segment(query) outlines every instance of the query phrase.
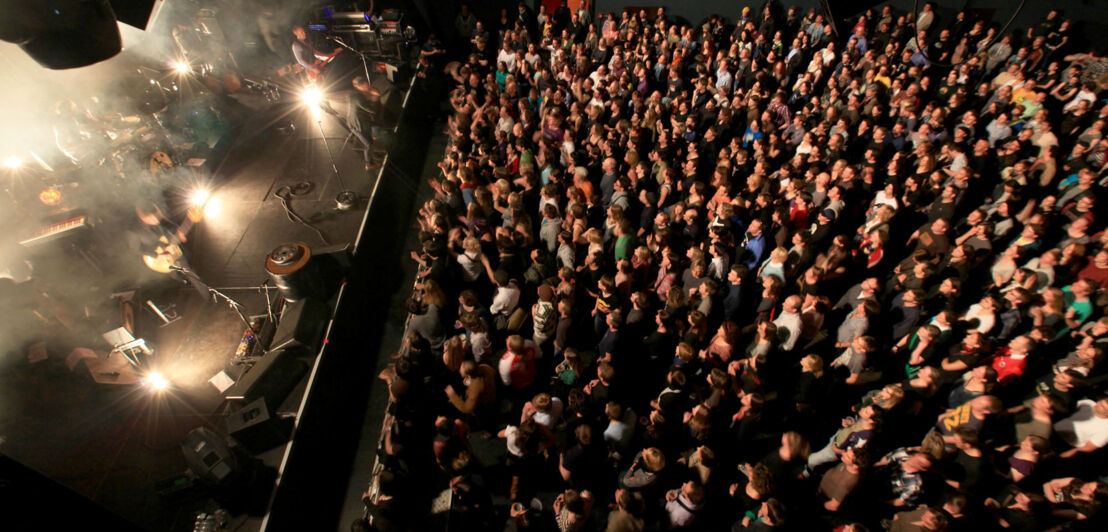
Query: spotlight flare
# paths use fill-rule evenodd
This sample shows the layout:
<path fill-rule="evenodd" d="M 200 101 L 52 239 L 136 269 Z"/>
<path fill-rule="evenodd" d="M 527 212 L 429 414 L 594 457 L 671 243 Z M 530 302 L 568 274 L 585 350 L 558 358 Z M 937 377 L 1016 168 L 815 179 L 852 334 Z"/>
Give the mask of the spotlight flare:
<path fill-rule="evenodd" d="M 190 195 L 189 200 L 191 205 L 198 207 L 204 206 L 208 201 L 210 197 L 210 192 L 205 189 L 195 189 Z"/>
<path fill-rule="evenodd" d="M 219 215 L 222 211 L 221 204 L 218 198 L 211 198 L 204 205 L 203 209 L 203 213 L 205 218 L 213 218 Z"/>
<path fill-rule="evenodd" d="M 152 391 L 165 391 L 169 386 L 169 382 L 160 372 L 150 372 L 145 379 L 145 383 Z"/>

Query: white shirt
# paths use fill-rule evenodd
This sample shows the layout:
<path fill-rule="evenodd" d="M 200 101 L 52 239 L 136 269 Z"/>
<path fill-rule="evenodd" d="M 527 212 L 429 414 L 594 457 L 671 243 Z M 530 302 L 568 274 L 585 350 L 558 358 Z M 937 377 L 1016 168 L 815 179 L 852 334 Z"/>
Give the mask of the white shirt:
<path fill-rule="evenodd" d="M 513 280 L 506 286 L 498 287 L 492 303 L 490 307 L 490 313 L 494 315 L 502 314 L 507 315 L 511 314 L 518 305 L 520 297 L 520 291 Z"/>
<path fill-rule="evenodd" d="M 604 441 L 612 446 L 618 451 L 626 450 L 634 433 L 634 412 L 629 409 L 620 420 L 610 420 L 608 425 L 603 434 Z"/>
<path fill-rule="evenodd" d="M 691 523 L 695 515 L 693 512 L 699 509 L 699 505 L 693 504 L 686 496 L 682 490 L 678 495 L 677 499 L 673 501 L 668 501 L 665 507 L 669 515 L 671 525 L 675 527 L 683 527 Z"/>
<path fill-rule="evenodd" d="M 506 64 L 508 73 L 516 72 L 516 62 L 518 58 L 518 54 L 515 52 L 501 49 L 497 57 L 497 62 L 503 62 Z"/>
<path fill-rule="evenodd" d="M 471 254 L 469 251 L 458 255 L 456 259 L 462 270 L 464 280 L 468 282 L 476 281 L 484 271 L 484 265 L 479 254 Z"/>
<path fill-rule="evenodd" d="M 982 314 L 983 310 L 979 303 L 974 303 L 968 310 L 963 319 L 968 322 L 977 319 L 979 324 L 973 329 L 983 334 L 987 334 L 994 328 L 996 321 L 996 317 L 995 313 L 990 315 Z"/>
<path fill-rule="evenodd" d="M 507 451 L 514 456 L 519 457 L 524 457 L 524 451 L 521 445 L 522 442 L 519 436 L 519 431 L 518 427 L 508 425 L 504 430 L 507 450 Z"/>
<path fill-rule="evenodd" d="M 798 340 L 801 327 L 801 319 L 799 313 L 786 313 L 781 314 L 773 323 L 778 327 L 779 337 L 782 331 L 786 331 L 788 335 L 780 347 L 786 351 L 792 350 Z"/>
<path fill-rule="evenodd" d="M 491 341 L 487 332 L 474 332 L 469 335 L 470 347 L 475 359 L 478 363 L 489 362 L 491 351 Z"/>
<path fill-rule="evenodd" d="M 1068 443 L 1075 447 L 1081 447 L 1090 442 L 1099 448 L 1108 444 L 1108 419 L 1098 418 L 1094 412 L 1096 402 L 1090 399 L 1083 399 L 1078 401 L 1074 414 L 1054 424 L 1054 430 Z"/>
<path fill-rule="evenodd" d="M 549 429 L 553 429 L 557 421 L 561 418 L 563 410 L 563 405 L 562 400 L 557 397 L 551 397 L 551 408 L 546 412 L 534 412 L 531 417 L 536 423 Z"/>

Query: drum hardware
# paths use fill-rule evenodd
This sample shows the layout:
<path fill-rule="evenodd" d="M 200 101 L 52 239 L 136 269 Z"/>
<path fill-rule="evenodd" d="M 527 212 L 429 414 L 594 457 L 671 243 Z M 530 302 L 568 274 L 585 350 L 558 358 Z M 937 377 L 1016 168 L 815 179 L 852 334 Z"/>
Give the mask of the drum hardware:
<path fill-rule="evenodd" d="M 281 99 L 281 94 L 279 86 L 267 80 L 258 81 L 243 77 L 242 80 L 246 87 L 261 94 L 268 103 L 279 103 Z"/>

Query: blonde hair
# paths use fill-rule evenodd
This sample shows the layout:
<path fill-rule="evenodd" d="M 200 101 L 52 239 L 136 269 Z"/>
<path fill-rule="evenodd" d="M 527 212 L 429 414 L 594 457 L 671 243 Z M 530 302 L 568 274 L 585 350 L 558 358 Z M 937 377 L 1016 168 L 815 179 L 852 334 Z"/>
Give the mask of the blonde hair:
<path fill-rule="evenodd" d="M 770 257 L 772 261 L 780 263 L 787 260 L 788 254 L 788 250 L 783 247 L 776 247 L 771 253 Z"/>
<path fill-rule="evenodd" d="M 935 460 L 941 460 L 945 455 L 945 443 L 941 434 L 936 431 L 930 431 L 925 437 L 921 443 L 920 451 Z"/>
<path fill-rule="evenodd" d="M 677 345 L 676 350 L 676 355 L 683 360 L 688 361 L 692 360 L 693 354 L 693 348 L 690 343 L 682 342 Z"/>
<path fill-rule="evenodd" d="M 885 388 L 889 390 L 889 397 L 887 400 L 879 401 L 875 401 L 875 404 L 883 409 L 888 410 L 896 406 L 905 397 L 905 392 L 902 384 L 899 383 L 887 385 Z"/>
<path fill-rule="evenodd" d="M 473 236 L 467 236 L 463 241 L 462 248 L 467 252 L 481 254 L 481 245 L 480 240 Z"/>
<path fill-rule="evenodd" d="M 807 461 L 807 459 L 811 451 L 810 445 L 807 441 L 799 432 L 793 431 L 787 431 L 783 436 L 788 443 L 789 447 L 795 455 Z"/>
<path fill-rule="evenodd" d="M 644 467 L 652 472 L 658 472 L 665 468 L 666 462 L 665 456 L 661 450 L 655 447 L 646 448 L 642 453 Z"/>
<path fill-rule="evenodd" d="M 444 292 L 435 280 L 428 279 L 424 284 L 422 301 L 423 299 L 423 303 L 441 308 L 446 305 L 446 297 Z"/>
<path fill-rule="evenodd" d="M 465 352 L 462 340 L 462 336 L 458 335 L 450 338 L 443 344 L 443 362 L 450 370 L 455 372 L 459 371 L 461 365 L 465 358 Z"/>
<path fill-rule="evenodd" d="M 546 393 L 540 393 L 535 395 L 532 401 L 532 405 L 538 412 L 545 412 L 549 410 L 552 404 L 552 400 L 550 395 Z"/>
<path fill-rule="evenodd" d="M 815 375 L 817 378 L 822 376 L 824 371 L 824 362 L 822 358 L 815 354 L 809 354 L 802 359 L 802 362 L 807 362 L 811 368 L 811 373 Z"/>

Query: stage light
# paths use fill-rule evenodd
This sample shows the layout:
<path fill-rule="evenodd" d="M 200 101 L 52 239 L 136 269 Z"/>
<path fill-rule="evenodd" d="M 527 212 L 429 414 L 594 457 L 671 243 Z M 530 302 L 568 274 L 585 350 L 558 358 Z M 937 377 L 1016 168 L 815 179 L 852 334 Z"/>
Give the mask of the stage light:
<path fill-rule="evenodd" d="M 159 372 L 151 372 L 144 378 L 144 384 L 153 391 L 158 392 L 166 390 L 170 384 L 168 380 Z"/>
<path fill-rule="evenodd" d="M 317 106 L 322 102 L 323 96 L 321 91 L 316 87 L 309 85 L 301 95 L 303 101 L 310 106 Z"/>
<path fill-rule="evenodd" d="M 302 101 L 307 105 L 313 116 L 318 119 L 321 115 L 321 105 L 323 101 L 323 95 L 319 88 L 312 86 L 308 86 L 301 94 Z"/>
<path fill-rule="evenodd" d="M 3 164 L 7 167 L 11 169 L 17 169 L 22 165 L 22 161 L 19 157 L 15 156 L 11 156 L 4 159 Z"/>
<path fill-rule="evenodd" d="M 210 198 L 204 206 L 203 211 L 205 218 L 212 218 L 218 216 L 221 212 L 221 204 L 218 198 Z"/>
<path fill-rule="evenodd" d="M 179 61 L 175 61 L 171 63 L 171 65 L 174 71 L 180 74 L 187 74 L 191 72 L 191 68 L 189 64 L 185 62 Z"/>
<path fill-rule="evenodd" d="M 205 189 L 195 189 L 190 195 L 189 200 L 191 205 L 197 207 L 201 207 L 205 205 L 208 201 L 210 197 L 210 192 Z"/>

